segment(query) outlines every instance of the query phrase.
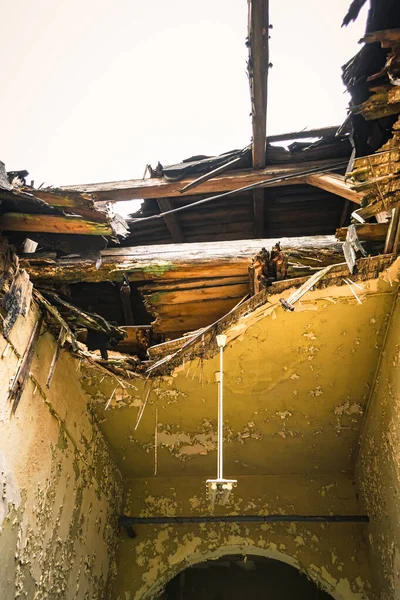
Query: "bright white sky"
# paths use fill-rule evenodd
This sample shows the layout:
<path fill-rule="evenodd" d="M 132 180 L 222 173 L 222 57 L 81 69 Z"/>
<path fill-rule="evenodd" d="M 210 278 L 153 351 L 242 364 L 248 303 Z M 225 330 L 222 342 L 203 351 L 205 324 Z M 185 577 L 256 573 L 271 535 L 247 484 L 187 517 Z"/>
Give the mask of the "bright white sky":
<path fill-rule="evenodd" d="M 142 177 L 146 163 L 170 164 L 194 154 L 216 154 L 247 145 L 251 138 L 250 102 L 246 70 L 247 0 L 117 0 L 3 0 L 0 27 L 0 52 L 2 67 L 0 158 L 9 170 L 26 168 L 37 185 L 43 182 L 54 185 L 85 183 Z M 269 81 L 268 130 L 270 134 L 341 123 L 345 119 L 348 100 L 341 82 L 341 67 L 359 48 L 357 43 L 363 33 L 366 14 L 365 8 L 358 20 L 347 28 L 339 28 L 351 0 L 270 0 L 271 37 L 269 58 L 273 64 Z"/>

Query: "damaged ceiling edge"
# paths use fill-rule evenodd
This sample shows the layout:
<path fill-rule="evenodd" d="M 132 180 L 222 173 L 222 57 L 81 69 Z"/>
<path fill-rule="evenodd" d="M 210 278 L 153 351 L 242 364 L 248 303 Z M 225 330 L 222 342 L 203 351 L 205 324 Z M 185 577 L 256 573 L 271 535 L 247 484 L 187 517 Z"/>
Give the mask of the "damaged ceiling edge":
<path fill-rule="evenodd" d="M 277 283 L 241 303 L 226 315 L 205 329 L 187 338 L 187 342 L 181 347 L 171 354 L 167 351 L 175 346 L 167 342 L 163 345 L 166 355 L 148 368 L 148 375 L 154 377 L 169 374 L 184 363 L 195 358 L 211 358 L 219 353 L 216 336 L 220 334 L 227 334 L 227 343 L 232 342 L 257 321 L 271 314 L 277 309 L 286 309 L 282 301 L 287 301 L 295 291 L 306 285 L 309 278 L 286 280 Z M 379 256 L 379 261 L 374 261 L 371 265 L 371 259 L 358 259 L 357 264 L 358 272 L 351 276 L 351 283 L 367 282 L 376 288 L 379 279 L 385 278 L 389 287 L 388 294 L 396 294 L 399 280 L 400 268 L 400 259 L 393 255 Z M 307 302 L 313 302 L 331 297 L 357 301 L 351 288 L 345 279 L 348 274 L 346 262 L 338 265 L 333 265 L 331 270 L 325 274 L 314 285 L 311 291 L 307 289 Z M 366 297 L 371 296 L 377 293 L 377 289 L 363 289 L 359 294 Z M 329 294 L 323 291 L 329 289 Z M 156 345 L 153 350 L 158 350 Z"/>
<path fill-rule="evenodd" d="M 340 286 L 340 297 L 354 298 L 354 290 L 349 289 L 348 281 L 345 279 L 349 272 L 346 263 L 329 265 L 311 277 L 303 277 L 278 281 L 247 299 L 245 298 L 227 314 L 209 326 L 197 332 L 189 333 L 183 338 L 148 347 L 150 360 L 140 361 L 137 357 L 120 354 L 118 358 L 104 356 L 100 357 L 83 350 L 68 322 L 72 318 L 69 312 L 66 321 L 59 311 L 60 307 L 72 312 L 74 326 L 87 326 L 100 333 L 111 333 L 118 339 L 127 334 L 123 329 L 110 326 L 101 316 L 89 314 L 64 302 L 52 292 L 44 291 L 44 296 L 39 290 L 33 289 L 34 300 L 45 314 L 46 321 L 57 340 L 63 331 L 62 345 L 69 348 L 80 360 L 88 361 L 111 375 L 128 381 L 133 378 L 153 378 L 167 374 L 187 360 L 199 356 L 208 358 L 217 352 L 215 336 L 220 333 L 227 333 L 229 342 L 237 337 L 254 322 L 280 307 L 285 308 L 295 290 L 300 290 L 306 286 L 307 298 L 312 301 L 326 297 L 325 287 Z M 357 272 L 351 276 L 354 284 L 386 275 L 388 282 L 397 282 L 398 260 L 394 254 L 358 259 L 357 264 Z M 14 322 L 22 310 L 22 295 L 17 292 L 16 301 L 17 308 L 13 307 Z M 9 260 L 14 266 L 12 282 L 20 271 L 17 257 L 9 252 Z M 14 289 L 12 284 L 3 290 L 7 302 L 3 302 L 3 308 L 10 307 L 10 292 Z M 310 280 L 313 285 L 313 291 L 308 290 Z M 369 289 L 364 292 L 367 296 L 374 292 Z"/>

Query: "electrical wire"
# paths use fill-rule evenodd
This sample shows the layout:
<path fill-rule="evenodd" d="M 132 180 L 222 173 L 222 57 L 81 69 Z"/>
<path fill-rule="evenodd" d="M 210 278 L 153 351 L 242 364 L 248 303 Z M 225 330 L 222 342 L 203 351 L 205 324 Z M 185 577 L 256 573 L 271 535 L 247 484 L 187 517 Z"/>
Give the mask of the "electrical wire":
<path fill-rule="evenodd" d="M 134 223 L 147 221 L 162 218 L 168 215 L 190 209 L 196 206 L 229 196 L 234 194 L 255 189 L 261 187 L 267 187 L 273 184 L 304 176 L 321 172 L 331 172 L 342 168 L 348 164 L 348 161 L 343 161 L 338 163 L 334 163 L 330 165 L 326 165 L 306 170 L 295 172 L 290 174 L 264 180 L 233 190 L 228 191 L 217 195 L 202 199 L 187 205 L 179 207 L 157 214 L 139 218 L 130 219 L 128 223 Z"/>

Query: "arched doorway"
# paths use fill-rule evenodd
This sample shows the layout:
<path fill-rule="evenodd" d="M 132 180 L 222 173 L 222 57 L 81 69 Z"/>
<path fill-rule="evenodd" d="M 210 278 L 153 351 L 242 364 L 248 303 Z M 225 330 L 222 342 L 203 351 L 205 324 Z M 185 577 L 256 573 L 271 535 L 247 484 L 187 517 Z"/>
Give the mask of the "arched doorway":
<path fill-rule="evenodd" d="M 249 598 L 256 600 L 287 600 L 292 597 L 298 600 L 332 600 L 332 596 L 321 589 L 296 568 L 284 562 L 258 555 L 234 555 L 223 556 L 215 560 L 207 560 L 193 565 L 182 571 L 167 584 L 161 598 L 167 600 L 241 600 Z"/>

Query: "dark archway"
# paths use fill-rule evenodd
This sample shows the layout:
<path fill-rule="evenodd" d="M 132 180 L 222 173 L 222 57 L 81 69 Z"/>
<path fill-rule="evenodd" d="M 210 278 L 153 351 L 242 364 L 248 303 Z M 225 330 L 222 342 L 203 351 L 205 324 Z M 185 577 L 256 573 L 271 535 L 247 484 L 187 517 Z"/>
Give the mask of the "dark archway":
<path fill-rule="evenodd" d="M 216 560 L 209 560 L 190 567 L 180 573 L 168 583 L 161 597 L 164 600 L 282 600 L 294 599 L 299 600 L 332 600 L 331 596 L 319 588 L 296 568 L 280 561 L 258 556 L 227 555 Z"/>

